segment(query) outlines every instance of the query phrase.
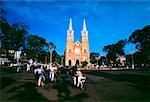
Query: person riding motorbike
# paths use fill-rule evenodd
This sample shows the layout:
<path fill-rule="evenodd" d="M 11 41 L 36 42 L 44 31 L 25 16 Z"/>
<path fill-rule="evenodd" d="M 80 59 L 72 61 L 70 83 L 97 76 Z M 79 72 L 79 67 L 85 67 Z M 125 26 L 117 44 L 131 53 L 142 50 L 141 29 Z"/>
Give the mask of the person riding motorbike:
<path fill-rule="evenodd" d="M 42 67 L 43 66 L 39 65 L 35 67 L 37 68 L 33 70 L 35 71 L 34 72 L 36 80 L 36 85 L 41 86 L 41 81 L 42 83 L 42 87 L 44 84 L 45 78 L 44 74 L 45 72 Z"/>
<path fill-rule="evenodd" d="M 49 77 L 53 83 L 54 79 L 56 79 L 57 75 L 57 66 L 56 68 L 55 64 L 51 64 L 50 69 L 50 73 Z"/>

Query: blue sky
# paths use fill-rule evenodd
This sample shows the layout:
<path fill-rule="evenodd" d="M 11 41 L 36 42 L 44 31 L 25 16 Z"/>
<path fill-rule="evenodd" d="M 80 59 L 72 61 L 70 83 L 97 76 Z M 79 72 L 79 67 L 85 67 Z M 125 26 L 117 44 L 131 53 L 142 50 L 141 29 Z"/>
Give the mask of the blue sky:
<path fill-rule="evenodd" d="M 75 40 L 80 40 L 81 32 L 84 18 L 86 19 L 87 29 L 89 33 L 89 40 L 90 52 L 97 52 L 104 56 L 106 54 L 102 50 L 105 45 L 112 44 L 122 39 L 128 38 L 132 32 L 138 29 L 142 29 L 145 26 L 150 24 L 150 1 L 148 0 L 111 0 L 58 0 L 60 1 L 54 0 L 17 0 L 5 0 L 4 8 L 7 12 L 5 16 L 11 24 L 20 21 L 26 23 L 29 27 L 29 33 L 38 35 L 44 38 L 48 41 L 54 42 L 57 48 L 56 49 L 58 53 L 62 55 L 64 51 L 66 43 L 66 35 L 69 24 L 70 16 L 73 22 L 73 27 L 75 34 Z M 125 46 L 125 53 L 129 53 L 131 49 L 131 45 Z"/>

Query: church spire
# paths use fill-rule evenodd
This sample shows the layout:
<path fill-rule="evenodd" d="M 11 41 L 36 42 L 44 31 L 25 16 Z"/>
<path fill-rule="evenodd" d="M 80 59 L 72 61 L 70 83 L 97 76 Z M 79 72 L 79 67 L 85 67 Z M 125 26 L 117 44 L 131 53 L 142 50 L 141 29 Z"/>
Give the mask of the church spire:
<path fill-rule="evenodd" d="M 83 23 L 83 31 L 87 31 L 86 26 L 86 22 L 84 18 Z"/>
<path fill-rule="evenodd" d="M 69 29 L 70 31 L 73 30 L 72 25 L 72 18 L 70 18 Z"/>
<path fill-rule="evenodd" d="M 88 35 L 88 32 L 86 26 L 86 22 L 84 18 L 83 23 L 83 28 L 81 32 L 82 35 Z"/>
<path fill-rule="evenodd" d="M 72 18 L 70 18 L 69 27 L 68 31 L 67 29 L 67 34 L 73 34 L 74 33 L 72 25 Z"/>

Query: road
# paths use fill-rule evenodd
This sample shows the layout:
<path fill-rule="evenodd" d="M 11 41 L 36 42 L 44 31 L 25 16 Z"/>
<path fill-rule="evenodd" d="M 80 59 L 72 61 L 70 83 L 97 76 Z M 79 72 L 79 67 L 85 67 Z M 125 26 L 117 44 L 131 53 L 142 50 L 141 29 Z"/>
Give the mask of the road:
<path fill-rule="evenodd" d="M 87 75 L 87 83 L 86 81 L 87 90 L 83 91 L 77 88 L 72 87 L 71 82 L 71 77 L 70 75 L 60 74 L 57 83 L 52 83 L 48 81 L 46 87 L 44 88 L 39 87 L 35 86 L 34 76 L 33 73 L 28 72 L 30 73 L 24 72 L 18 73 L 11 71 L 5 70 L 1 70 L 0 72 L 1 84 L 0 96 L 1 102 L 54 102 L 108 102 L 112 101 L 117 102 L 128 102 L 132 101 L 141 102 L 150 102 L 150 82 L 147 81 L 150 79 L 150 74 L 145 73 L 147 74 L 136 72 L 132 73 L 128 72 L 94 72 L 89 72 Z"/>

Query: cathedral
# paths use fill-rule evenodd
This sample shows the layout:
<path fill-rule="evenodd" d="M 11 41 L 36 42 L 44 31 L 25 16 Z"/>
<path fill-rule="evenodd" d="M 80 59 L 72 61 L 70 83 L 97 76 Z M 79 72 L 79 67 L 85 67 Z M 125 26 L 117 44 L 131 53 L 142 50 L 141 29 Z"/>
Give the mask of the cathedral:
<path fill-rule="evenodd" d="M 68 66 L 81 65 L 81 63 L 85 61 L 89 63 L 87 64 L 90 64 L 90 60 L 89 56 L 90 58 L 89 51 L 88 36 L 88 31 L 87 31 L 85 19 L 83 21 L 83 27 L 81 33 L 81 42 L 78 41 L 78 40 L 74 42 L 74 31 L 72 25 L 72 19 L 70 19 L 69 27 L 67 31 L 67 39 L 65 53 L 65 65 Z"/>

